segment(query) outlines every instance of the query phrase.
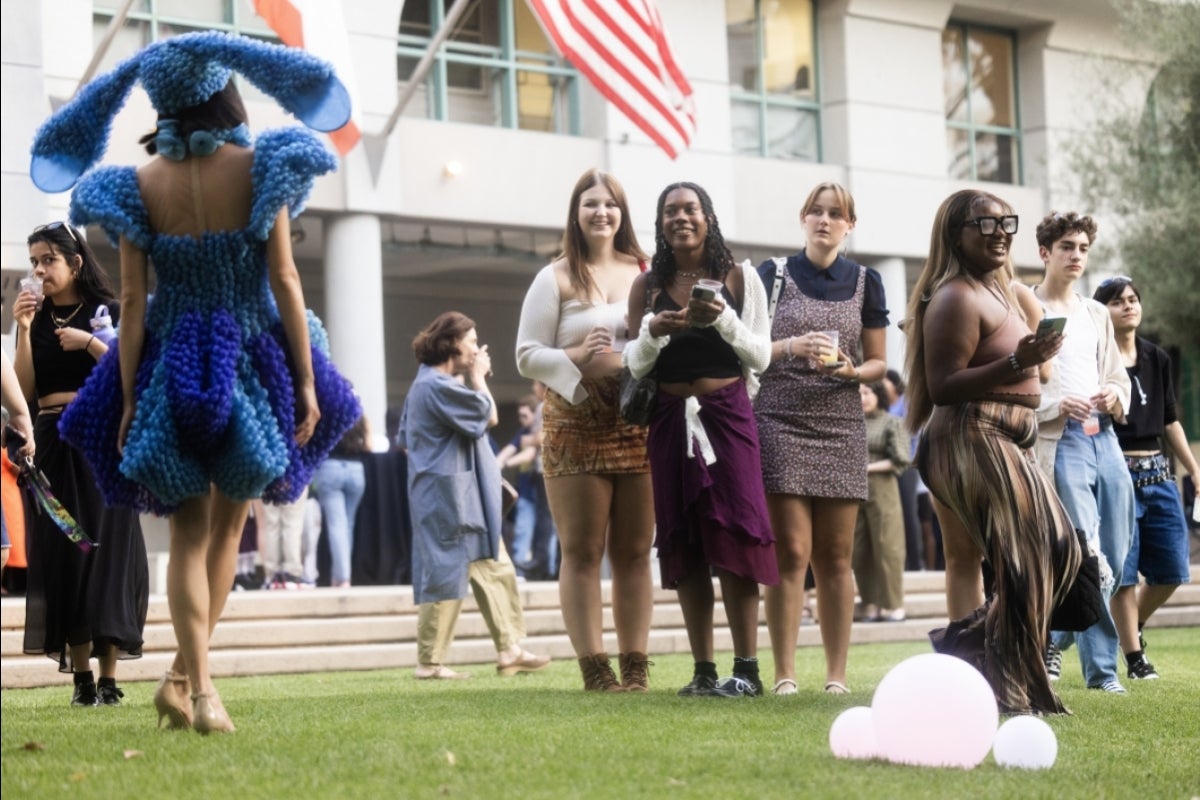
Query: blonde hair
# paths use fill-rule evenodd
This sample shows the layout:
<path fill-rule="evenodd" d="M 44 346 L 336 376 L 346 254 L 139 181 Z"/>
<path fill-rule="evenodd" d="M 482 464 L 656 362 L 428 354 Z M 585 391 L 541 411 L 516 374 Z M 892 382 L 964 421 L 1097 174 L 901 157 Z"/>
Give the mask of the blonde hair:
<path fill-rule="evenodd" d="M 839 205 L 852 223 L 857 221 L 853 197 L 845 187 L 835 182 L 827 182 L 818 183 L 810 192 L 801 208 L 801 217 L 807 215 L 821 193 L 827 190 L 831 191 L 836 195 Z"/>
<path fill-rule="evenodd" d="M 911 294 L 903 326 L 907 339 L 906 362 L 907 385 L 906 424 L 910 430 L 917 432 L 932 414 L 933 404 L 926 380 L 924 334 L 923 325 L 926 308 L 933 295 L 948 282 L 960 278 L 978 286 L 979 280 L 962 265 L 960 239 L 962 228 L 974 209 L 981 204 L 991 202 L 999 204 L 1006 215 L 1014 213 L 1011 205 L 995 195 L 979 190 L 962 190 L 947 197 L 937 211 L 931 233 L 928 258 Z M 1017 314 L 1024 320 L 1024 313 L 1011 287 L 1014 275 L 1010 254 L 996 279 L 996 286 Z"/>

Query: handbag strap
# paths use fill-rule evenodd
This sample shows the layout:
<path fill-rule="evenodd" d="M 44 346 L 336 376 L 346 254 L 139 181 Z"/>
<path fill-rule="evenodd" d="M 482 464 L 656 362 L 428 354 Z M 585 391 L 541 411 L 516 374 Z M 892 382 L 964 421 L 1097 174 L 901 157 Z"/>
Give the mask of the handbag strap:
<path fill-rule="evenodd" d="M 775 279 L 773 283 L 771 295 L 769 299 L 768 310 L 768 324 L 771 325 L 781 293 L 786 269 L 787 257 L 773 257 L 776 266 Z"/>

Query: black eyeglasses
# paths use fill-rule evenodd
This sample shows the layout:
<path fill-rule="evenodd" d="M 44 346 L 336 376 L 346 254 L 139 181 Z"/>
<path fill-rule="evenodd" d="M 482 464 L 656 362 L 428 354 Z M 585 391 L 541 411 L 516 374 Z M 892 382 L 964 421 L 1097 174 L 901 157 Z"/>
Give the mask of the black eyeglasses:
<path fill-rule="evenodd" d="M 71 225 L 63 221 L 55 221 L 35 227 L 34 233 L 38 233 L 44 231 L 49 231 L 61 229 L 65 229 L 72 240 L 75 242 L 76 246 L 80 244 L 79 240 Z"/>
<path fill-rule="evenodd" d="M 976 226 L 982 236 L 992 236 L 999 227 L 1005 234 L 1012 235 L 1018 231 L 1018 215 L 1008 215 L 1003 217 L 989 216 L 983 216 L 968 220 L 963 223 L 964 226 Z"/>
<path fill-rule="evenodd" d="M 1111 285 L 1118 284 L 1132 283 L 1133 281 L 1130 277 L 1122 275 L 1117 275 L 1108 278 L 1101 282 L 1098 288 L 1106 288 Z"/>

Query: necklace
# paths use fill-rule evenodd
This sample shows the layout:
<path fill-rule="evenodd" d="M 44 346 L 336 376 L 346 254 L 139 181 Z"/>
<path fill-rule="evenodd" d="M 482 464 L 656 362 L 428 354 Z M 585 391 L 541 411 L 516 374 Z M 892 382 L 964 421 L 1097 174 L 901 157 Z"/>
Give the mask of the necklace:
<path fill-rule="evenodd" d="M 79 312 L 82 308 L 84 302 L 80 302 L 70 314 L 64 318 L 60 317 L 51 310 L 51 318 L 56 328 L 61 328 L 67 325 Z"/>
<path fill-rule="evenodd" d="M 676 276 L 681 278 L 690 279 L 698 279 L 701 275 L 701 271 L 694 271 L 690 272 L 686 271 L 678 270 L 676 272 Z"/>

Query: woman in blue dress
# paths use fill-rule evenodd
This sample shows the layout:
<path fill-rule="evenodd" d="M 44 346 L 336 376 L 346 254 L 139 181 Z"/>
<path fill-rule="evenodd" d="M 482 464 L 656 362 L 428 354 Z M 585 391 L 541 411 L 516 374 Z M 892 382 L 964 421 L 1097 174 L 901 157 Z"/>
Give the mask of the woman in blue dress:
<path fill-rule="evenodd" d="M 210 678 L 208 642 L 233 582 L 238 542 L 251 498 L 287 503 L 305 489 L 314 470 L 360 414 L 358 400 L 324 354 L 322 330 L 306 309 L 290 245 L 289 217 L 298 214 L 316 176 L 334 170 L 337 161 L 312 134 L 297 128 L 266 132 L 253 142 L 247 132 L 245 111 L 230 74 L 234 68 L 313 128 L 332 130 L 349 118 L 348 96 L 328 65 L 299 51 L 209 31 L 155 43 L 89 85 L 40 129 L 30 175 L 44 191 L 61 191 L 78 182 L 70 207 L 74 223 L 100 225 L 121 250 L 122 317 L 118 355 L 102 359 L 60 423 L 63 436 L 87 455 L 107 503 L 170 514 L 169 606 L 179 651 L 154 696 L 160 722 L 205 733 L 234 730 Z M 139 79 L 159 114 L 156 130 L 142 140 L 154 158 L 142 167 L 101 167 L 84 173 L 104 152 L 110 120 Z M 151 300 L 148 274 L 151 263 L 157 280 Z"/>

